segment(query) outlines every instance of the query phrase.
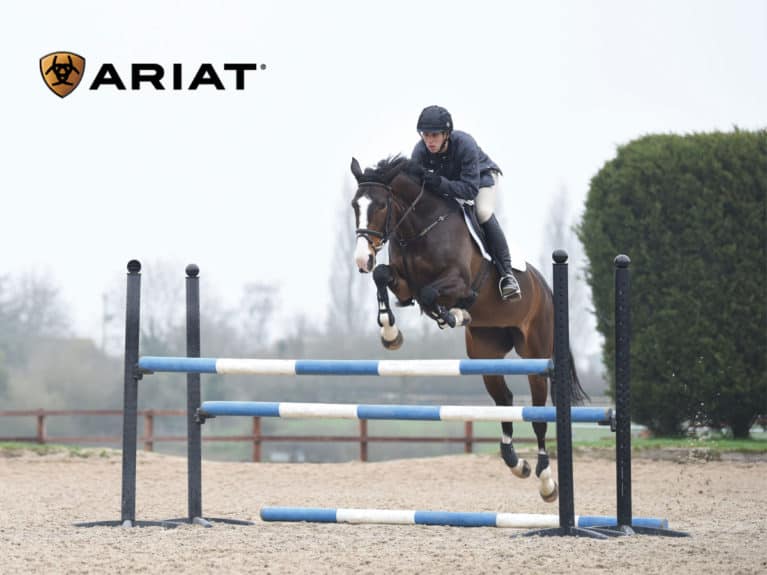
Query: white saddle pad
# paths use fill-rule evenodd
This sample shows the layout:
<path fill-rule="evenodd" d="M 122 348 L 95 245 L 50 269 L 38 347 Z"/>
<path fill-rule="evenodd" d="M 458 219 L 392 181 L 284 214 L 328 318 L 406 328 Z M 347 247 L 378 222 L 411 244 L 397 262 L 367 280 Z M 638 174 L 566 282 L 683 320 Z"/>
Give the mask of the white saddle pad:
<path fill-rule="evenodd" d="M 526 260 L 523 252 L 518 245 L 513 242 L 508 242 L 512 263 L 512 268 L 517 271 L 524 272 L 526 271 Z M 467 227 L 469 232 L 479 249 L 484 259 L 488 261 L 492 261 L 491 257 L 484 248 L 483 244 L 477 235 L 473 227 L 465 210 L 462 210 Z"/>

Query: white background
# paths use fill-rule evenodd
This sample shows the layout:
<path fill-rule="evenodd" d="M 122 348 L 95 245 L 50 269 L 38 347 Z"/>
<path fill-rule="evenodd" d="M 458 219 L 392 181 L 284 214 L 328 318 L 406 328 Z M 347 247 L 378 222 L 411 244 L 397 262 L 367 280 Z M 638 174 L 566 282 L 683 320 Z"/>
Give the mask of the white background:
<path fill-rule="evenodd" d="M 415 121 L 422 107 L 437 103 L 451 110 L 457 128 L 470 132 L 506 173 L 502 216 L 508 234 L 536 261 L 547 250 L 545 220 L 558 193 L 565 188 L 574 217 L 581 211 L 591 177 L 613 156 L 617 147 L 645 134 L 764 128 L 767 123 L 767 1 L 434 2 L 154 1 L 122 2 L 3 2 L 0 8 L 0 43 L 3 55 L 0 116 L 0 274 L 45 273 L 60 286 L 77 334 L 98 337 L 103 293 L 123 277 L 127 260 L 196 262 L 225 299 L 235 300 L 244 282 L 279 281 L 284 305 L 291 311 L 325 312 L 329 269 L 343 186 L 352 186 L 348 166 L 353 155 L 365 166 L 397 152 L 409 154 L 416 140 Z M 206 85 L 196 91 L 88 89 L 100 64 L 111 61 L 129 86 L 131 62 L 181 63 L 188 83 L 201 61 L 216 64 L 228 89 L 222 93 Z M 73 94 L 61 100 L 44 87 L 37 60 L 57 50 L 76 52 L 87 59 L 83 82 Z M 246 74 L 246 91 L 234 91 L 234 73 L 222 71 L 224 62 L 262 62 L 268 69 Z M 314 300 L 302 295 L 311 284 Z"/>

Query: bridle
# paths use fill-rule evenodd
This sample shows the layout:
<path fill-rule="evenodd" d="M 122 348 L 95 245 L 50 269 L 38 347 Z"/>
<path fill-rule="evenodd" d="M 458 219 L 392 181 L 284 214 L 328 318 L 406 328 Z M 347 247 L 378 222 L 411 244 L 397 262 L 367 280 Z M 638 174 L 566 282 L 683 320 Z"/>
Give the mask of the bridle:
<path fill-rule="evenodd" d="M 391 229 L 389 229 L 392 218 L 392 200 L 399 202 L 394 194 L 391 186 L 378 182 L 363 182 L 358 184 L 358 194 L 360 188 L 369 187 L 383 188 L 387 192 L 386 203 L 386 213 L 383 232 L 366 228 L 357 228 L 355 232 L 357 237 L 363 237 L 373 249 L 376 253 L 381 250 L 408 216 L 412 213 L 423 195 L 425 190 L 423 182 L 418 196 L 414 200 L 404 211 L 404 212 Z M 373 242 L 372 237 L 380 238 L 381 241 L 377 247 Z M 426 231 L 432 228 L 432 224 Z"/>

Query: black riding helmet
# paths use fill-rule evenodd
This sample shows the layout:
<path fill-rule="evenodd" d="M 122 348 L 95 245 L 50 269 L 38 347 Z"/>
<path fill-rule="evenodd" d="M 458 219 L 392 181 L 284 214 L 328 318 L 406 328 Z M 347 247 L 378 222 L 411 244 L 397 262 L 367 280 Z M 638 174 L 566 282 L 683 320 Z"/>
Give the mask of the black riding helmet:
<path fill-rule="evenodd" d="M 452 132 L 453 126 L 452 118 L 449 112 L 445 108 L 434 105 L 423 109 L 418 119 L 417 126 L 418 133 L 425 132 Z"/>

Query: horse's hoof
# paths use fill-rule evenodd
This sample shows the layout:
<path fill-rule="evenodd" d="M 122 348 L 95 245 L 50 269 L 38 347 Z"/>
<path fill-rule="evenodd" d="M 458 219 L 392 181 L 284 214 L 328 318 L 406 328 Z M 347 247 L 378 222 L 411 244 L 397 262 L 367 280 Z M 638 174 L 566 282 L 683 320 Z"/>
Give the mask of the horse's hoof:
<path fill-rule="evenodd" d="M 527 461 L 528 460 L 520 459 L 517 465 L 511 468 L 512 473 L 517 477 L 522 478 L 528 478 L 531 474 L 531 467 Z"/>
<path fill-rule="evenodd" d="M 470 324 L 472 319 L 468 311 L 462 308 L 452 308 L 448 311 L 455 319 L 455 327 L 462 327 Z"/>
<path fill-rule="evenodd" d="M 545 495 L 542 493 L 540 494 L 543 500 L 548 503 L 552 503 L 558 499 L 558 486 L 555 481 L 554 486 L 554 488 L 551 493 L 547 494 L 549 495 Z"/>
<path fill-rule="evenodd" d="M 387 349 L 393 351 L 398 350 L 402 346 L 404 339 L 403 334 L 402 336 L 402 331 L 398 331 L 398 333 L 394 340 L 390 341 L 387 340 L 382 337 L 381 338 L 382 345 Z"/>

